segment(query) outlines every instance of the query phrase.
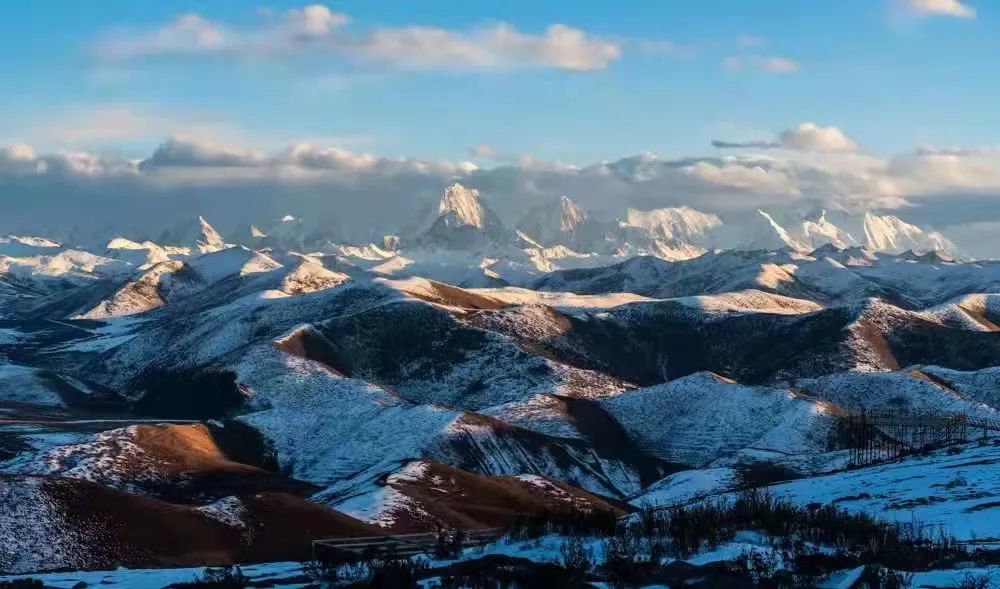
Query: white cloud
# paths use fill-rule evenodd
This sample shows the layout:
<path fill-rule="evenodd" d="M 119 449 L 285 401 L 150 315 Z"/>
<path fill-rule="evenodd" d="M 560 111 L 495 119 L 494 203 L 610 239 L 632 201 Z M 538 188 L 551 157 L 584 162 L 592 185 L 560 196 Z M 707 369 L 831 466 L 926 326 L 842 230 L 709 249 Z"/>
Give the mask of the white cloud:
<path fill-rule="evenodd" d="M 782 146 L 791 149 L 802 151 L 854 151 L 857 147 L 856 143 L 850 139 L 837 127 L 823 127 L 811 122 L 805 122 L 792 129 L 786 130 L 779 135 L 779 140 Z"/>
<path fill-rule="evenodd" d="M 351 19 L 346 15 L 333 12 L 326 6 L 315 4 L 298 9 L 289 10 L 285 17 L 285 23 L 291 35 L 299 35 L 307 37 L 321 37 L 329 34 L 336 28 L 348 24 Z"/>
<path fill-rule="evenodd" d="M 581 30 L 561 24 L 550 25 L 542 35 L 536 35 L 520 32 L 511 25 L 501 23 L 487 28 L 468 33 L 428 27 L 379 28 L 350 44 L 350 50 L 360 57 L 401 67 L 416 68 L 443 67 L 448 68 L 499 69 L 522 67 L 543 67 L 579 71 L 604 69 L 622 56 L 622 48 L 619 42 L 593 37 Z"/>
<path fill-rule="evenodd" d="M 467 31 L 420 26 L 380 27 L 358 34 L 344 31 L 351 18 L 321 5 L 315 4 L 285 12 L 280 19 L 251 28 L 238 28 L 211 21 L 197 14 L 186 14 L 161 27 L 146 31 L 121 31 L 103 40 L 98 47 L 101 54 L 110 59 L 125 60 L 159 56 L 226 55 L 238 57 L 263 57 L 308 52 L 319 52 L 402 68 L 442 68 L 505 69 L 539 67 L 577 71 L 602 70 L 622 56 L 623 41 L 602 38 L 564 24 L 551 24 L 541 34 L 523 33 L 510 24 L 502 23 Z"/>
<path fill-rule="evenodd" d="M 768 56 L 745 55 L 741 56 L 734 56 L 726 58 L 723 62 L 723 66 L 730 71 L 755 71 L 761 73 L 779 75 L 784 75 L 796 73 L 801 69 L 801 65 L 793 59 L 779 56 Z"/>
<path fill-rule="evenodd" d="M 369 239 L 398 229 L 455 178 L 484 192 L 501 215 L 517 217 L 540 196 L 566 194 L 585 205 L 614 216 L 627 207 L 687 206 L 720 214 L 737 214 L 759 208 L 788 207 L 798 211 L 819 208 L 855 211 L 888 208 L 929 211 L 935 225 L 967 223 L 969 219 L 1000 222 L 1000 151 L 990 148 L 923 148 L 888 159 L 846 150 L 855 144 L 836 128 L 802 124 L 763 144 L 783 147 L 771 155 L 664 159 L 648 154 L 579 168 L 522 155 L 505 154 L 488 145 L 471 150 L 497 167 L 480 168 L 469 162 L 384 157 L 333 146 L 297 142 L 275 152 L 200 139 L 176 137 L 165 142 L 141 163 L 82 152 L 40 153 L 25 145 L 0 148 L 0 198 L 19 198 L 34 205 L 6 209 L 1 230 L 10 231 L 37 223 L 62 226 L 133 227 L 159 231 L 166 223 L 216 211 L 220 218 L 239 225 L 286 212 L 315 219 L 319 223 L 344 225 L 345 239 Z"/>
<path fill-rule="evenodd" d="M 296 166 L 307 169 L 333 171 L 390 173 L 467 174 L 477 169 L 476 165 L 470 162 L 429 161 L 413 159 L 400 159 L 382 158 L 364 153 L 357 153 L 340 147 L 318 147 L 305 143 L 299 143 L 288 147 L 284 152 L 271 161 L 276 165 Z"/>
<path fill-rule="evenodd" d="M 263 165 L 267 160 L 265 155 L 261 151 L 251 149 L 230 147 L 218 143 L 183 137 L 173 137 L 158 147 L 150 157 L 141 163 L 141 167 L 147 168 L 176 166 L 181 167 L 253 167 Z"/>
<path fill-rule="evenodd" d="M 183 54 L 192 55 L 221 52 L 234 44 L 233 33 L 195 13 L 186 13 L 176 17 L 169 23 L 153 30 L 137 32 L 120 31 L 103 40 L 99 45 L 99 51 L 108 58 L 121 60 L 169 54 Z"/>
<path fill-rule="evenodd" d="M 17 173 L 34 173 L 44 170 L 44 165 L 39 159 L 34 149 L 30 146 L 22 144 L 17 144 L 6 147 L 0 147 L 0 173 L 16 174 Z"/>
<path fill-rule="evenodd" d="M 55 176 L 100 177 L 112 175 L 135 173 L 136 168 L 134 162 L 119 158 L 106 158 L 83 152 L 60 151 L 50 154 L 39 154 L 29 145 L 19 144 L 0 148 L 0 178 L 7 176 L 44 176 L 51 177 Z"/>
<path fill-rule="evenodd" d="M 761 166 L 747 165 L 743 162 L 731 161 L 720 163 L 705 161 L 700 161 L 684 168 L 684 172 L 710 183 L 757 193 L 779 193 L 789 195 L 798 195 L 798 190 L 793 179 L 781 170 L 773 169 L 767 169 Z"/>
<path fill-rule="evenodd" d="M 714 147 L 726 149 L 786 149 L 807 152 L 850 152 L 857 149 L 857 144 L 849 138 L 837 127 L 824 127 L 811 122 L 804 122 L 793 128 L 783 131 L 774 140 L 762 140 L 742 142 L 719 140 L 712 141 Z"/>
<path fill-rule="evenodd" d="M 926 147 L 922 147 L 912 153 L 894 157 L 889 161 L 888 168 L 890 173 L 904 182 L 907 190 L 914 193 L 926 193 L 950 189 L 978 189 L 1000 187 L 1000 151 L 990 148 L 941 149 Z"/>
<path fill-rule="evenodd" d="M 946 16 L 965 19 L 972 19 L 977 17 L 977 10 L 967 3 L 960 0 L 899 0 L 899 5 L 904 13 L 917 17 L 942 16 Z"/>
<path fill-rule="evenodd" d="M 111 176 L 132 175 L 137 171 L 136 162 L 124 159 L 104 157 L 85 152 L 73 151 L 61 151 L 51 155 L 47 155 L 42 158 L 45 172 L 50 175 L 77 177 L 103 178 Z"/>
<path fill-rule="evenodd" d="M 336 147 L 318 148 L 306 143 L 299 143 L 289 147 L 279 156 L 278 161 L 283 164 L 319 169 L 340 170 L 371 170 L 379 160 L 370 154 L 358 154 L 345 149 Z"/>
<path fill-rule="evenodd" d="M 275 155 L 269 155 L 261 150 L 234 146 L 200 138 L 184 137 L 173 137 L 159 146 L 149 158 L 143 160 L 138 166 L 144 170 L 157 170 L 210 168 L 217 169 L 258 169 L 260 173 L 236 172 L 240 177 L 259 176 L 290 172 L 332 172 L 393 174 L 403 173 L 430 174 L 434 175 L 467 174 L 478 168 L 470 162 L 431 161 L 405 158 L 401 159 L 384 158 L 364 153 L 359 153 L 340 147 L 320 147 L 304 142 L 293 143 Z"/>

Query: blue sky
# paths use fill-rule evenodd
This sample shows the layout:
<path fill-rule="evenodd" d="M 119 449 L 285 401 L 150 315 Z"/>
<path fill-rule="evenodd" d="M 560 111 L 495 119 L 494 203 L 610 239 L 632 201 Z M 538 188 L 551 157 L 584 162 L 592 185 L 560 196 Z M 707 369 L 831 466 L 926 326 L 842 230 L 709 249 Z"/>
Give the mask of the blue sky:
<path fill-rule="evenodd" d="M 969 248 L 1000 235 L 1000 120 L 994 113 L 1000 86 L 995 63 L 1000 51 L 1000 5 L 984 0 L 627 0 L 332 1 L 325 3 L 230 0 L 41 0 L 0 2 L 0 110 L 0 230 L 98 239 L 107 232 L 155 237 L 165 223 L 187 223 L 201 213 L 231 228 L 291 214 L 341 226 L 345 240 L 379 239 L 440 197 L 443 188 L 456 180 L 478 189 L 506 220 L 515 220 L 540 202 L 568 195 L 599 215 L 619 218 L 629 208 L 685 206 L 726 216 L 755 215 L 758 209 L 793 219 L 825 210 L 851 216 L 873 210 L 964 237 Z"/>
<path fill-rule="evenodd" d="M 918 145 L 975 146 L 995 144 L 1000 122 L 993 114 L 998 83 L 994 57 L 1000 53 L 1000 22 L 989 3 L 920 0 L 906 10 L 902 1 L 829 2 L 724 0 L 616 2 L 581 0 L 573 3 L 517 0 L 468 2 L 433 0 L 410 2 L 339 1 L 325 4 L 329 11 L 351 18 L 334 29 L 357 39 L 377 29 L 397 30 L 414 25 L 433 27 L 459 36 L 503 22 L 528 35 L 539 35 L 556 22 L 621 46 L 620 56 L 582 71 L 534 63 L 487 67 L 442 61 L 415 67 L 328 49 L 213 52 L 145 51 L 138 55 L 109 57 L 100 49 L 111 39 L 146 38 L 184 13 L 196 13 L 208 23 L 249 36 L 278 25 L 286 12 L 305 5 L 291 2 L 109 0 L 70 2 L 0 2 L 0 77 L 6 81 L 1 97 L 0 143 L 24 142 L 42 150 L 79 149 L 142 158 L 169 135 L 193 132 L 269 149 L 302 139 L 395 157 L 466 159 L 469 148 L 486 143 L 499 153 L 584 164 L 649 151 L 673 157 L 712 153 L 711 140 L 764 140 L 805 120 L 841 128 L 868 152 L 899 153 Z M 775 57 L 796 64 L 795 72 L 768 72 L 760 63 Z M 949 3 L 976 10 L 975 16 L 953 14 Z"/>

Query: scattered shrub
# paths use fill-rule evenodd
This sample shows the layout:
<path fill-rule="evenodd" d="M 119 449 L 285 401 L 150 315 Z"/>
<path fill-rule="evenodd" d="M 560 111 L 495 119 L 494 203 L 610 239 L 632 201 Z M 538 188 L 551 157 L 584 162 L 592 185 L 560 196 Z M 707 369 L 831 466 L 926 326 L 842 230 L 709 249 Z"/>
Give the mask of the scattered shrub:
<path fill-rule="evenodd" d="M 763 580 L 773 578 L 779 567 L 779 560 L 777 555 L 774 551 L 769 551 L 746 549 L 734 560 L 734 564 L 737 571 L 743 576 L 750 579 L 755 583 L 759 583 Z"/>
<path fill-rule="evenodd" d="M 506 530 L 507 535 L 518 540 L 525 540 L 540 537 L 549 534 L 558 534 L 564 536 L 580 536 L 601 537 L 613 535 L 618 527 L 619 521 L 618 515 L 614 512 L 602 510 L 582 511 L 565 511 L 544 510 L 539 512 L 518 514 L 508 526 Z"/>
<path fill-rule="evenodd" d="M 401 589 L 417 587 L 421 574 L 428 570 L 428 565 L 423 561 L 401 560 L 376 560 L 366 563 L 369 575 L 367 581 L 363 586 L 375 589 Z"/>
<path fill-rule="evenodd" d="M 563 544 L 561 548 L 561 562 L 566 569 L 585 573 L 591 570 L 594 565 L 592 551 L 586 548 L 581 538 L 577 537 L 569 537 Z"/>
<path fill-rule="evenodd" d="M 991 576 L 986 574 L 976 574 L 966 573 L 955 589 L 992 589 L 995 585 Z"/>
<path fill-rule="evenodd" d="M 44 589 L 44 584 L 41 580 L 33 578 L 23 578 L 25 579 L 20 579 L 5 581 L 0 580 L 0 589 Z"/>
<path fill-rule="evenodd" d="M 442 528 L 438 530 L 434 550 L 434 556 L 439 559 L 452 559 L 457 558 L 461 555 L 465 539 L 465 535 L 463 531 L 459 529 Z"/>
<path fill-rule="evenodd" d="M 881 589 L 909 589 L 912 585 L 913 574 L 907 572 L 894 570 L 883 567 L 878 567 L 878 577 Z"/>
<path fill-rule="evenodd" d="M 909 522 L 887 522 L 864 513 L 852 513 L 835 505 L 812 504 L 804 507 L 776 497 L 767 490 L 753 489 L 741 493 L 733 500 L 704 501 L 688 506 L 659 509 L 645 505 L 632 517 L 622 520 L 604 544 L 610 559 L 634 561 L 638 558 L 658 562 L 664 556 L 683 559 L 731 540 L 739 530 L 756 531 L 766 536 L 791 569 L 815 576 L 830 570 L 868 564 L 908 570 L 927 570 L 931 568 L 946 568 L 960 561 L 991 562 L 991 553 L 971 552 L 938 526 L 924 524 L 916 520 Z M 820 545 L 834 548 L 834 554 L 820 555 L 815 547 Z"/>
<path fill-rule="evenodd" d="M 243 589 L 249 586 L 249 580 L 243 573 L 239 566 L 230 566 L 218 568 L 206 568 L 201 576 L 190 582 L 178 583 L 168 586 L 172 588 L 193 588 L 216 589 Z"/>

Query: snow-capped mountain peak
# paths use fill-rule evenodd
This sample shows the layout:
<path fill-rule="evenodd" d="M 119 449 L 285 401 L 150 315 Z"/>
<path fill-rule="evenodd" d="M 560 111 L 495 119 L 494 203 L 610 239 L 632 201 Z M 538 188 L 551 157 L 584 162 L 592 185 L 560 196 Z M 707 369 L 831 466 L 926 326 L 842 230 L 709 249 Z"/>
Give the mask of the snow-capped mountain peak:
<path fill-rule="evenodd" d="M 586 210 L 580 207 L 566 195 L 560 197 L 561 218 L 560 219 L 560 231 L 567 233 L 571 232 L 584 223 L 589 219 L 589 215 Z"/>
<path fill-rule="evenodd" d="M 423 225 L 424 230 L 415 237 L 415 243 L 424 248 L 463 249 L 481 249 L 487 246 L 505 246 L 514 244 L 517 240 L 515 233 L 506 229 L 496 214 L 482 202 L 478 190 L 468 188 L 458 183 L 454 183 L 446 188 L 436 210 L 436 215 Z"/>
<path fill-rule="evenodd" d="M 518 224 L 518 229 L 527 242 L 541 244 L 545 246 L 563 246 L 573 249 L 587 252 L 606 249 L 605 233 L 613 229 L 610 225 L 594 220 L 587 209 L 580 206 L 567 196 L 563 195 L 557 200 L 546 200 L 530 210 Z"/>
<path fill-rule="evenodd" d="M 479 190 L 467 188 L 457 182 L 447 187 L 438 205 L 438 215 L 450 214 L 461 224 L 481 229 L 485 227 L 487 213 L 479 199 Z"/>
<path fill-rule="evenodd" d="M 956 251 L 956 246 L 936 230 L 927 232 L 914 225 L 907 223 L 895 216 L 866 213 L 863 218 L 863 227 L 866 243 L 871 249 L 896 254 L 909 250 L 924 251 L 942 251 L 952 256 Z"/>
<path fill-rule="evenodd" d="M 840 249 L 844 249 L 860 245 L 853 235 L 830 222 L 827 218 L 827 210 L 822 210 L 817 218 L 813 219 L 805 218 L 802 223 L 800 240 L 806 245 L 815 248 L 828 244 L 832 244 Z"/>
<path fill-rule="evenodd" d="M 199 245 L 203 251 L 215 251 L 227 247 L 225 241 L 214 227 L 203 217 L 199 215 L 198 220 L 200 225 L 201 239 Z"/>
<path fill-rule="evenodd" d="M 631 208 L 626 211 L 626 223 L 630 226 L 641 228 L 651 233 L 654 237 L 679 240 L 698 245 L 705 243 L 711 230 L 723 224 L 721 219 L 717 215 L 704 213 L 689 207 L 684 206 L 655 209 L 644 211 Z"/>
<path fill-rule="evenodd" d="M 775 220 L 771 215 L 758 208 L 758 214 L 762 216 L 766 222 L 768 227 L 773 231 L 775 236 L 786 246 L 797 251 L 806 251 L 811 249 L 801 243 L 796 239 L 790 235 L 788 231 L 778 223 Z M 773 248 L 769 245 L 767 249 L 780 249 L 780 247 Z"/>
<path fill-rule="evenodd" d="M 779 250 L 787 248 L 797 252 L 806 252 L 813 249 L 804 244 L 774 219 L 773 215 L 758 209 L 755 214 L 750 215 L 736 222 L 722 224 L 712 230 L 712 245 L 719 249 L 744 250 Z"/>

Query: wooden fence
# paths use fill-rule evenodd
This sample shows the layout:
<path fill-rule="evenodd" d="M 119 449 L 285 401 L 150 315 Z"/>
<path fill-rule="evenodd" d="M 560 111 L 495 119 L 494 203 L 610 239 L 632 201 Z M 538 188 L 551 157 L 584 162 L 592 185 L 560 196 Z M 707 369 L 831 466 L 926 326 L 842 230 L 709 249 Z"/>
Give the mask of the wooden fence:
<path fill-rule="evenodd" d="M 503 533 L 501 529 L 481 529 L 477 530 L 456 530 L 433 532 L 314 540 L 312 544 L 313 560 L 323 562 L 380 558 L 407 558 L 420 554 L 433 554 L 440 543 L 458 545 L 462 548 L 478 547 L 497 540 Z M 461 535 L 456 540 L 456 534 Z"/>
<path fill-rule="evenodd" d="M 992 432 L 1000 432 L 1000 421 L 980 418 L 971 418 L 965 414 L 946 413 L 936 414 L 916 414 L 864 411 L 850 414 L 844 417 L 847 432 L 847 446 L 851 451 L 851 465 L 858 466 L 895 459 L 912 453 L 941 447 L 953 443 L 966 442 L 980 436 L 985 438 Z"/>

